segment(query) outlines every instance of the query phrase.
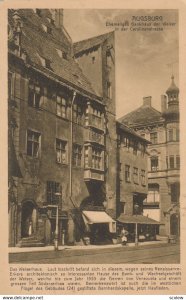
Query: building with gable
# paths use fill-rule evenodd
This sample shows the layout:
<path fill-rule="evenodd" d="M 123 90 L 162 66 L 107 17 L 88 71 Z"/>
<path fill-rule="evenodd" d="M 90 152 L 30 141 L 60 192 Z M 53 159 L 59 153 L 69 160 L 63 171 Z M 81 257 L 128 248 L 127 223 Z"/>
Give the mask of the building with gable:
<path fill-rule="evenodd" d="M 180 182 L 180 164 L 179 141 L 179 90 L 174 81 L 174 75 L 171 78 L 171 86 L 166 90 L 166 95 L 162 95 L 161 100 L 161 112 L 153 108 L 151 104 L 151 97 L 144 97 L 142 106 L 131 112 L 119 119 L 119 121 L 133 129 L 144 138 L 145 138 L 151 142 L 148 146 L 148 197 L 143 201 L 144 215 L 148 216 L 153 219 L 161 223 L 159 231 L 160 235 L 174 235 L 178 237 L 180 233 L 179 228 L 180 217 L 179 208 Z"/>
<path fill-rule="evenodd" d="M 74 44 L 63 25 L 63 10 L 33 9 L 21 9 L 17 10 L 9 9 L 8 14 L 8 26 L 9 30 L 8 49 L 8 89 L 9 131 L 9 246 L 31 246 L 52 244 L 58 234 L 60 244 L 69 243 L 78 243 L 88 235 L 93 242 L 96 234 L 103 239 L 111 239 L 112 234 L 116 231 L 116 222 L 112 219 L 116 214 L 116 143 L 115 116 L 115 97 L 114 32 Z"/>

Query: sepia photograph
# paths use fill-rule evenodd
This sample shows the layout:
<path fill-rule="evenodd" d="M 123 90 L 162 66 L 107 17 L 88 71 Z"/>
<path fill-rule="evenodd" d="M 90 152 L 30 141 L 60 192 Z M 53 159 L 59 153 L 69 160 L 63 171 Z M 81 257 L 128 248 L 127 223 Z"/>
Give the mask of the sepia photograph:
<path fill-rule="evenodd" d="M 180 264 L 180 173 L 179 78 L 179 11 L 174 9 L 29 9 L 15 9 L 8 8 L 8 86 L 8 232 L 9 264 Z"/>

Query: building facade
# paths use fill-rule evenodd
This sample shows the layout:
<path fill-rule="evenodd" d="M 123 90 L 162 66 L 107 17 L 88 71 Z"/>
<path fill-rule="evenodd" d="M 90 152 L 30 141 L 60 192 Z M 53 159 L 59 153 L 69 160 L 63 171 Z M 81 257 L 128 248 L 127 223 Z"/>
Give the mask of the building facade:
<path fill-rule="evenodd" d="M 118 148 L 117 156 L 118 160 L 117 196 L 117 216 L 118 224 L 121 228 L 123 225 L 128 232 L 128 241 L 140 240 L 156 239 L 156 235 L 159 231 L 159 223 L 145 214 L 144 202 L 147 197 L 148 187 L 147 151 L 147 146 L 149 143 L 146 139 L 140 136 L 133 130 L 124 124 L 117 122 Z"/>
<path fill-rule="evenodd" d="M 115 231 L 115 221 L 111 218 L 116 216 L 116 145 L 115 104 L 114 32 L 74 44 L 63 25 L 63 10 L 33 9 L 24 10 L 9 10 L 9 37 L 8 44 L 9 52 L 8 89 L 9 137 L 9 246 L 17 246 L 46 245 L 54 242 L 57 227 L 60 244 L 80 242 L 87 234 L 93 241 L 95 231 L 101 236 L 111 236 Z M 97 211 L 97 220 L 93 211 Z"/>
<path fill-rule="evenodd" d="M 179 179 L 180 169 L 179 138 L 179 90 L 174 82 L 174 78 L 172 75 L 170 87 L 166 90 L 166 95 L 162 95 L 161 100 L 162 111 L 160 112 L 155 109 L 151 106 L 151 97 L 144 97 L 142 106 L 134 111 L 121 118 L 120 121 L 136 131 L 138 134 L 152 142 L 148 146 L 148 196 L 143 202 L 145 215 L 160 222 L 161 223 L 159 233 L 162 235 L 174 235 L 179 236 L 179 224 L 180 220 L 179 205 L 180 183 Z"/>

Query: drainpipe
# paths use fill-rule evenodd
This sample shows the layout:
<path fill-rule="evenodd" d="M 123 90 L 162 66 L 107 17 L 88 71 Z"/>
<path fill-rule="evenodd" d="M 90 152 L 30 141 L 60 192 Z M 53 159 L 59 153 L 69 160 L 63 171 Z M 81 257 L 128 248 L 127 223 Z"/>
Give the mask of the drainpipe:
<path fill-rule="evenodd" d="M 72 157 L 73 141 L 73 105 L 75 100 L 76 94 L 75 90 L 73 93 L 73 96 L 71 104 L 71 111 L 70 115 L 71 113 L 70 122 L 70 154 L 69 171 L 70 182 L 69 187 L 69 196 L 72 201 Z"/>

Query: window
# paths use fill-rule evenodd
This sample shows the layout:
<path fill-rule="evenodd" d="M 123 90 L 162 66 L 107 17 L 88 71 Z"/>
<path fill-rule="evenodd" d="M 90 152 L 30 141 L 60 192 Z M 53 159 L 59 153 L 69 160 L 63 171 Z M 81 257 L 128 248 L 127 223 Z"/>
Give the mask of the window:
<path fill-rule="evenodd" d="M 178 183 L 173 183 L 173 185 L 172 183 L 170 187 L 171 189 L 171 202 L 175 203 L 179 202 L 180 192 L 180 184 Z"/>
<path fill-rule="evenodd" d="M 147 197 L 146 202 L 151 202 L 149 203 L 155 202 L 159 202 L 159 185 L 157 184 L 149 184 L 148 189 L 148 193 Z"/>
<path fill-rule="evenodd" d="M 57 106 L 56 104 L 57 111 L 57 115 L 64 118 L 67 118 L 67 100 L 60 96 L 57 96 Z"/>
<path fill-rule="evenodd" d="M 72 162 L 74 166 L 79 166 L 79 167 L 81 166 L 82 152 L 82 146 L 77 144 L 74 144 L 73 147 Z"/>
<path fill-rule="evenodd" d="M 97 148 L 93 147 L 92 150 L 92 168 L 102 170 L 103 168 L 102 150 L 101 150 Z"/>
<path fill-rule="evenodd" d="M 169 167 L 168 156 L 166 156 L 166 167 L 168 170 Z"/>
<path fill-rule="evenodd" d="M 39 86 L 32 83 L 30 83 L 29 86 L 28 100 L 28 104 L 31 108 L 32 107 L 39 109 L 41 105 L 41 88 Z"/>
<path fill-rule="evenodd" d="M 179 129 L 176 129 L 176 141 L 179 141 Z"/>
<path fill-rule="evenodd" d="M 134 167 L 133 172 L 133 179 L 134 183 L 138 184 L 139 183 L 138 178 L 138 168 Z"/>
<path fill-rule="evenodd" d="M 40 133 L 34 131 L 28 130 L 27 133 L 27 155 L 34 157 L 38 157 L 39 152 L 40 148 L 40 135 L 41 137 Z"/>
<path fill-rule="evenodd" d="M 142 185 L 146 185 L 146 179 L 145 170 L 141 170 L 141 183 Z"/>
<path fill-rule="evenodd" d="M 68 159 L 67 158 L 67 141 L 62 140 L 58 139 L 56 139 L 56 161 L 59 163 L 63 164 L 67 164 Z"/>
<path fill-rule="evenodd" d="M 60 200 L 62 194 L 62 190 L 61 186 L 59 182 L 51 181 L 47 181 L 47 203 L 50 204 L 59 204 L 59 200 Z"/>
<path fill-rule="evenodd" d="M 129 138 L 125 136 L 122 136 L 122 141 L 121 141 L 124 147 L 130 148 L 129 147 Z"/>
<path fill-rule="evenodd" d="M 180 156 L 178 154 L 176 157 L 176 168 L 179 169 L 180 169 Z"/>
<path fill-rule="evenodd" d="M 76 122 L 78 124 L 82 124 L 82 117 L 83 113 L 82 108 L 80 105 L 76 104 L 74 104 L 73 108 L 74 122 Z"/>
<path fill-rule="evenodd" d="M 84 166 L 85 168 L 89 168 L 89 150 L 88 146 L 85 146 L 84 151 Z"/>
<path fill-rule="evenodd" d="M 127 203 L 123 202 L 120 202 L 120 213 L 126 214 L 125 213 L 125 204 Z"/>
<path fill-rule="evenodd" d="M 168 132 L 168 141 L 173 141 L 173 129 L 169 129 Z"/>
<path fill-rule="evenodd" d="M 92 118 L 92 125 L 96 126 L 96 127 L 100 128 L 102 124 L 101 119 L 101 111 L 97 109 L 94 109 L 93 107 Z"/>
<path fill-rule="evenodd" d="M 170 156 L 169 159 L 169 163 L 170 169 L 174 169 L 174 156 Z"/>
<path fill-rule="evenodd" d="M 130 166 L 129 165 L 125 165 L 125 180 L 126 182 L 130 182 Z"/>
<path fill-rule="evenodd" d="M 150 142 L 153 144 L 157 144 L 158 140 L 157 139 L 157 132 L 152 132 L 154 133 L 150 133 Z"/>
<path fill-rule="evenodd" d="M 52 32 L 52 28 L 47 26 L 43 24 L 42 23 L 43 30 L 48 33 L 51 34 Z"/>
<path fill-rule="evenodd" d="M 158 157 L 154 156 L 156 157 L 151 157 L 151 171 L 157 171 L 159 169 L 158 164 Z"/>
<path fill-rule="evenodd" d="M 112 99 L 112 87 L 111 82 L 107 82 L 107 97 L 110 99 Z"/>
<path fill-rule="evenodd" d="M 91 168 L 101 170 L 103 171 L 104 169 L 104 151 L 101 149 L 97 147 L 93 146 L 85 146 L 84 151 L 84 167 L 87 168 Z"/>
<path fill-rule="evenodd" d="M 36 9 L 36 14 L 39 16 L 41 16 L 41 9 Z"/>

